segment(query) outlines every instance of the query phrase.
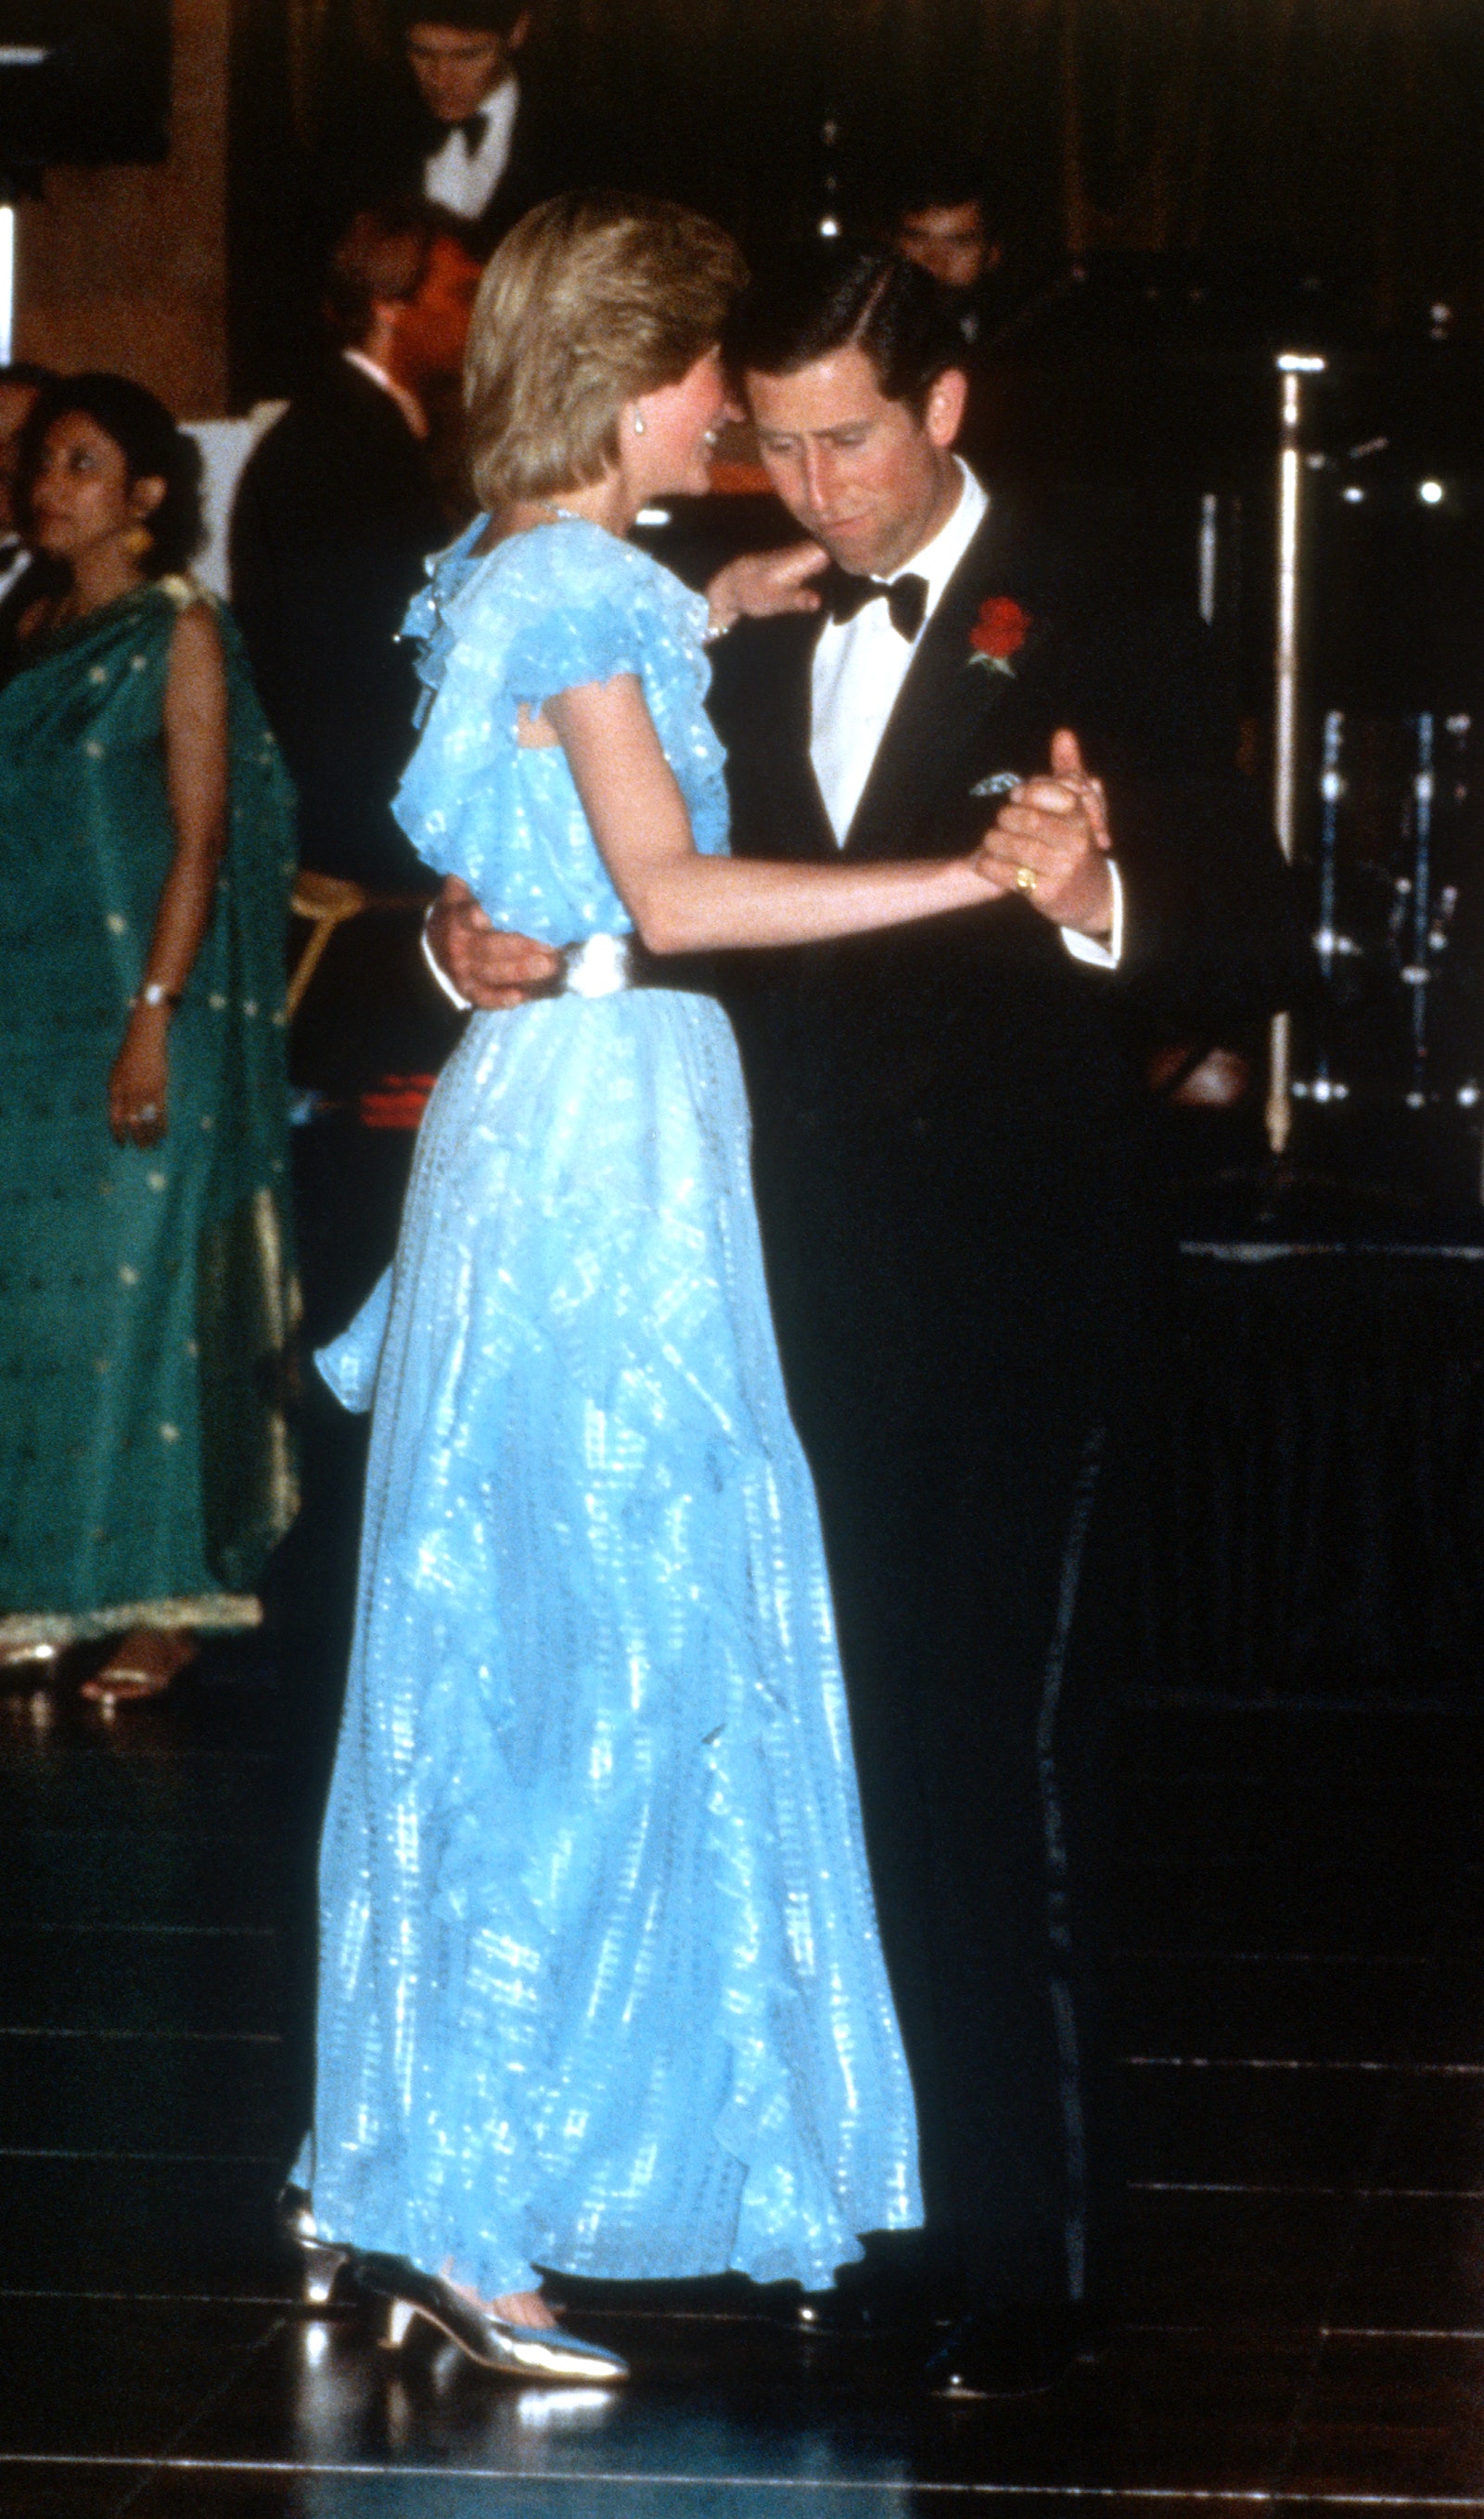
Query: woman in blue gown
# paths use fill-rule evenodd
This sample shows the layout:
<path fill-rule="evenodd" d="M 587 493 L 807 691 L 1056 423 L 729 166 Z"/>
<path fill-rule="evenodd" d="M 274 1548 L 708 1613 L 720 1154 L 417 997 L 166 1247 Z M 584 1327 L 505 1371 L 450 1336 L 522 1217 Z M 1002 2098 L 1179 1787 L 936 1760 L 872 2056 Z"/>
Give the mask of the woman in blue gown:
<path fill-rule="evenodd" d="M 666 952 L 846 934 L 983 900 L 972 862 L 831 867 L 730 862 L 720 752 L 704 712 L 706 605 L 624 537 L 658 492 L 701 491 L 724 394 L 715 343 L 741 267 L 729 240 L 690 212 L 616 196 L 567 196 L 528 215 L 494 259 L 475 307 L 466 382 L 475 479 L 490 511 L 441 562 L 410 618 L 430 698 L 397 813 L 432 870 L 459 876 L 498 920 L 566 950 L 566 986 L 547 1000 L 472 1019 L 425 1116 L 395 1265 L 321 1368 L 348 1407 L 374 1409 L 356 1641 L 322 1858 L 322 1956 L 313 2206 L 300 2225 L 323 2281 L 341 2260 L 390 2304 L 393 2340 L 419 2311 L 488 2364 L 550 2377 L 621 2378 L 624 2365 L 563 2333 L 538 2289 L 542 2270 L 623 2281 L 740 2272 L 818 2289 L 860 2251 L 856 2234 L 919 2222 L 913 2104 L 876 1932 L 815 1504 L 779 1378 L 750 1188 L 747 1115 L 732 1036 L 713 999 L 637 979 L 635 931 L 662 982 Z"/>

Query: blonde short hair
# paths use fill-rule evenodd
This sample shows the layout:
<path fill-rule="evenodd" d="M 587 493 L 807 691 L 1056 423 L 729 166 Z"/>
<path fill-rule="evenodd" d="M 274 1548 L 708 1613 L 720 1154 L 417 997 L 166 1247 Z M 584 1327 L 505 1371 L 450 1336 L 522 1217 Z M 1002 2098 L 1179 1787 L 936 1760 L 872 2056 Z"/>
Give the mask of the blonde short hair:
<path fill-rule="evenodd" d="M 562 194 L 528 212 L 502 242 L 485 272 L 473 308 L 463 369 L 470 470 L 476 493 L 490 509 L 515 499 L 545 498 L 596 481 L 617 459 L 619 419 L 625 402 L 680 378 L 720 335 L 727 311 L 748 276 L 738 247 L 713 221 L 678 205 L 616 192 Z"/>

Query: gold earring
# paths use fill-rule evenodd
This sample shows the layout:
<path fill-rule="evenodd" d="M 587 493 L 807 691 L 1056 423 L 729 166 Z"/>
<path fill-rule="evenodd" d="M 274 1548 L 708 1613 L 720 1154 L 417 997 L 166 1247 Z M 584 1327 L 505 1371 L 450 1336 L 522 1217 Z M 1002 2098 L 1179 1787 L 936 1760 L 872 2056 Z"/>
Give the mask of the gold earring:
<path fill-rule="evenodd" d="M 143 559 L 153 548 L 153 536 L 147 526 L 141 523 L 128 528 L 123 538 L 123 549 L 128 556 L 135 559 Z"/>

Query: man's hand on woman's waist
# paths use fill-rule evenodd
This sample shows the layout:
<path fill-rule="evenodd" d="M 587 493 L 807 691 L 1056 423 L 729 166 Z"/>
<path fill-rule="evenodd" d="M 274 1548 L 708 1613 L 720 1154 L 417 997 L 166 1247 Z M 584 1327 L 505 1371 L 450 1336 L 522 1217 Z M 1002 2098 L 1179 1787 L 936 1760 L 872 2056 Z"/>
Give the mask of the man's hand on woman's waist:
<path fill-rule="evenodd" d="M 524 1002 L 530 992 L 550 982 L 560 967 L 559 956 L 550 949 L 525 937 L 498 929 L 461 878 L 448 876 L 425 921 L 422 943 L 423 956 L 444 994 L 461 1007 L 488 1011 L 504 1010 Z"/>

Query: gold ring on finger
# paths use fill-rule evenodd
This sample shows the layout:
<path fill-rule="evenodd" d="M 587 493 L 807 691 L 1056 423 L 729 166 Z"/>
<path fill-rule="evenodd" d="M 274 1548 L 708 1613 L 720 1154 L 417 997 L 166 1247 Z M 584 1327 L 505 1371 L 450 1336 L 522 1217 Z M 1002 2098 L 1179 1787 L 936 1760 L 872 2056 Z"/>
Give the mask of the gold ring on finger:
<path fill-rule="evenodd" d="M 1031 896 L 1037 888 L 1038 876 L 1035 870 L 1024 864 L 1019 864 L 1016 869 L 1015 881 L 1017 891 L 1026 896 Z"/>

